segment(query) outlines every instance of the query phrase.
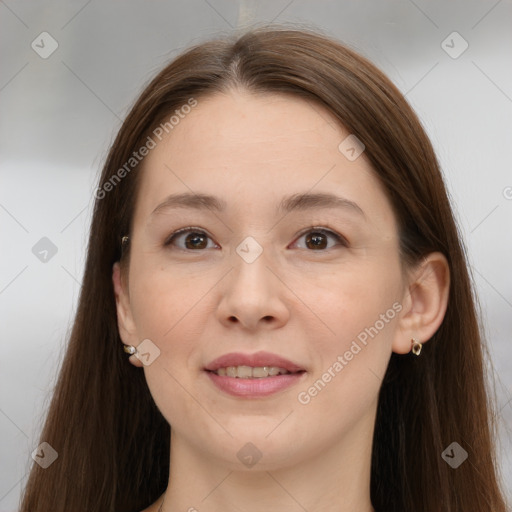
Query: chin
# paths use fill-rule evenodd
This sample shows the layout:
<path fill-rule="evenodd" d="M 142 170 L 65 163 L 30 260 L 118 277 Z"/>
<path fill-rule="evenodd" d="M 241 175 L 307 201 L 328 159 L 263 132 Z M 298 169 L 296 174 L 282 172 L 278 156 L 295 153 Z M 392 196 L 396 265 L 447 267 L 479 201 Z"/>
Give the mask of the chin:
<path fill-rule="evenodd" d="M 251 418 L 243 418 L 247 420 L 236 425 L 232 422 L 228 430 L 233 437 L 223 434 L 222 439 L 211 437 L 204 441 L 209 444 L 206 449 L 220 462 L 230 470 L 239 471 L 249 470 L 256 471 L 267 471 L 276 470 L 295 465 L 307 456 L 307 439 L 297 439 L 280 423 L 283 419 L 281 416 L 278 420 L 260 421 L 257 425 L 253 422 L 249 425 Z M 211 447 L 214 442 L 216 447 Z"/>

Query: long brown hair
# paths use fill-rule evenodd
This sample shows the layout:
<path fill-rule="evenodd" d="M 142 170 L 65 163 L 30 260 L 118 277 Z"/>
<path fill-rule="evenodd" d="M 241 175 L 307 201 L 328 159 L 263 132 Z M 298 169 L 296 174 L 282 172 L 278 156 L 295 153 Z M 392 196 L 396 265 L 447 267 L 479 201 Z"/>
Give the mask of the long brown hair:
<path fill-rule="evenodd" d="M 84 276 L 75 321 L 40 439 L 58 451 L 58 459 L 45 470 L 34 463 L 22 499 L 21 512 L 137 512 L 150 505 L 165 491 L 168 482 L 170 426 L 156 407 L 141 370 L 128 363 L 118 331 L 112 280 L 112 264 L 121 259 L 121 237 L 130 233 L 140 174 L 135 166 L 114 182 L 112 178 L 121 169 L 161 120 L 190 101 L 237 86 L 251 91 L 297 95 L 327 108 L 341 124 L 365 144 L 365 154 L 385 188 L 398 220 L 403 264 L 411 265 L 432 251 L 441 251 L 449 262 L 451 281 L 448 307 L 442 325 L 423 349 L 421 357 L 392 354 L 380 391 L 374 435 L 371 469 L 371 501 L 378 512 L 505 512 L 506 506 L 498 475 L 495 450 L 496 425 L 484 366 L 484 351 L 466 258 L 434 150 L 418 119 L 398 89 L 372 63 L 340 43 L 317 32 L 272 26 L 257 28 L 238 36 L 220 38 L 195 46 L 176 58 L 150 82 L 130 111 L 111 148 L 102 171 L 92 221 Z M 442 459 L 442 452 L 455 441 L 468 453 L 468 459 L 455 470 Z"/>

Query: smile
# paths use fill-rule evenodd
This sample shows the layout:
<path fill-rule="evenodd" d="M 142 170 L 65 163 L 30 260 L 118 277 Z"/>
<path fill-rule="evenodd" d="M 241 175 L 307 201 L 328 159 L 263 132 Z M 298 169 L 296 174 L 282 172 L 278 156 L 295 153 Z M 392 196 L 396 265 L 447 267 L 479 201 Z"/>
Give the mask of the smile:
<path fill-rule="evenodd" d="M 219 368 L 213 372 L 220 376 L 224 376 L 247 379 L 254 378 L 265 378 L 271 376 L 281 375 L 293 373 L 301 373 L 299 372 L 291 372 L 284 368 L 273 366 L 252 367 L 250 366 L 243 365 L 239 366 L 231 366 Z"/>

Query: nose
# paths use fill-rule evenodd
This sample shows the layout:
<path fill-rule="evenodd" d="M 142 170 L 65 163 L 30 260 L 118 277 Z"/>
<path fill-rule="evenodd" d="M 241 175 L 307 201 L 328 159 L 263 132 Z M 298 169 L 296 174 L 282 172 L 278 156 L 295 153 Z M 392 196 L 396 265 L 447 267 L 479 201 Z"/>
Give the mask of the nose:
<path fill-rule="evenodd" d="M 255 261 L 249 263 L 236 255 L 233 268 L 220 284 L 219 291 L 221 295 L 216 313 L 218 320 L 226 326 L 232 328 L 234 322 L 247 330 L 256 330 L 260 328 L 273 329 L 278 328 L 286 324 L 290 315 L 289 306 L 291 293 L 285 284 L 283 279 L 275 270 L 270 268 L 267 260 L 264 256 L 265 250 Z"/>

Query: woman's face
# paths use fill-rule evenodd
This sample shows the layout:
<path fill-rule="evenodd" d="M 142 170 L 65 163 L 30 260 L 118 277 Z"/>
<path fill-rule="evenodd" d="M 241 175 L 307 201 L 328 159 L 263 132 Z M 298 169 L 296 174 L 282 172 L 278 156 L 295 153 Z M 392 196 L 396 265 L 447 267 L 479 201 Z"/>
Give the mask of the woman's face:
<path fill-rule="evenodd" d="M 294 464 L 317 454 L 370 435 L 380 386 L 399 331 L 399 319 L 406 288 L 401 271 L 397 226 L 392 209 L 363 151 L 338 124 L 324 108 L 293 96 L 232 92 L 199 99 L 195 108 L 183 109 L 168 131 L 144 159 L 130 248 L 129 284 L 123 341 L 135 345 L 149 338 L 147 364 L 142 366 L 154 400 L 171 427 L 174 441 L 234 468 L 250 467 L 248 455 L 264 469 Z M 298 373 L 264 377 L 271 366 L 283 367 Z M 222 376 L 204 369 L 242 365 Z M 168 197 L 187 194 L 189 206 L 172 202 Z M 216 197 L 216 205 L 193 198 L 196 194 Z M 259 367 L 250 380 L 232 376 L 253 374 L 248 366 Z M 212 366 L 211 362 L 230 353 L 235 355 Z M 192 230 L 170 238 L 176 231 L 188 227 Z M 249 357 L 264 352 L 260 359 Z M 292 368 L 279 357 L 296 365 Z"/>

